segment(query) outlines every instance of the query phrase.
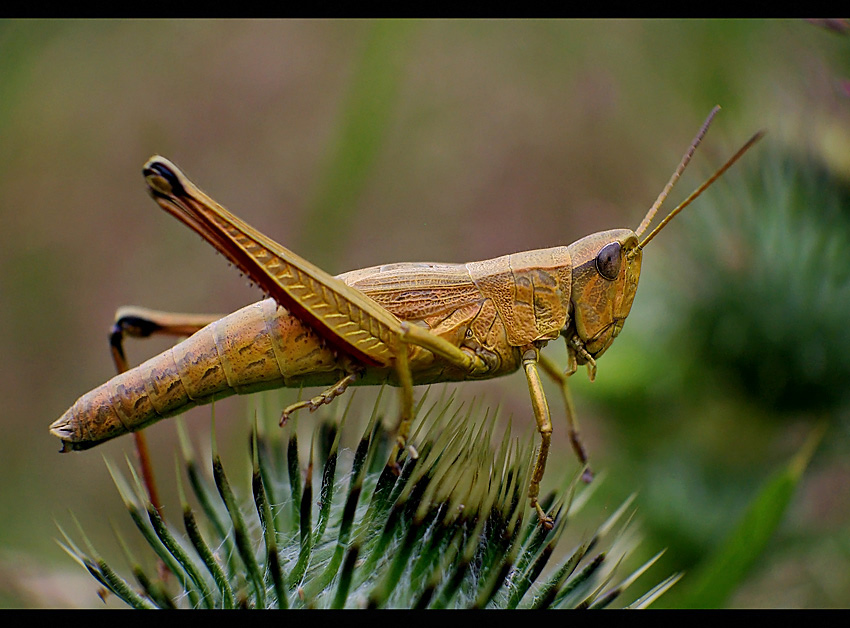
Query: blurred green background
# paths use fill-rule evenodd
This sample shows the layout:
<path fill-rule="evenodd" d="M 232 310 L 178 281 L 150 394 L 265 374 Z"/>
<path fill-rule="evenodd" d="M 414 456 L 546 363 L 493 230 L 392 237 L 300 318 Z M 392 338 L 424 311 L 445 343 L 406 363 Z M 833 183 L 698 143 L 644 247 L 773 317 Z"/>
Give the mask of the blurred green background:
<path fill-rule="evenodd" d="M 593 231 L 638 225 L 713 105 L 724 107 L 670 201 L 677 202 L 759 128 L 769 135 L 647 249 L 639 292 L 625 330 L 601 361 L 594 385 L 580 372 L 573 380 L 580 421 L 594 468 L 606 471 L 595 505 L 612 510 L 634 491 L 647 555 L 666 547 L 655 581 L 678 569 L 692 573 L 728 533 L 765 480 L 797 451 L 816 424 L 828 429 L 778 532 L 728 604 L 735 607 L 842 607 L 850 605 L 850 466 L 847 455 L 850 346 L 850 39 L 843 24 L 800 21 L 2 21 L 0 30 L 0 444 L 0 606 L 100 606 L 94 582 L 56 546 L 56 520 L 68 529 L 71 510 L 92 538 L 107 538 L 129 523 L 102 460 L 134 455 L 129 437 L 81 454 L 60 456 L 47 428 L 77 397 L 113 375 L 106 337 L 115 308 L 126 303 L 186 312 L 230 312 L 260 296 L 206 244 L 156 207 L 145 191 L 140 167 L 155 152 L 174 160 L 208 193 L 265 233 L 333 273 L 393 261 L 468 261 L 569 243 Z M 464 398 L 476 397 L 533 429 L 525 379 L 517 376 L 456 387 Z M 162 422 L 147 432 L 164 485 L 171 487 L 176 446 L 174 422 Z M 216 405 L 216 416 L 245 418 L 218 422 L 219 441 L 244 449 L 246 400 L 238 397 Z M 549 390 L 556 431 L 550 466 L 575 469 L 556 392 Z M 129 343 L 129 359 L 135 363 L 169 346 L 167 340 Z M 207 443 L 210 409 L 189 412 L 189 428 Z M 166 511 L 179 512 L 170 487 L 166 489 Z M 673 606 L 687 576 L 663 602 Z M 559 342 L 548 353 L 564 363 Z"/>

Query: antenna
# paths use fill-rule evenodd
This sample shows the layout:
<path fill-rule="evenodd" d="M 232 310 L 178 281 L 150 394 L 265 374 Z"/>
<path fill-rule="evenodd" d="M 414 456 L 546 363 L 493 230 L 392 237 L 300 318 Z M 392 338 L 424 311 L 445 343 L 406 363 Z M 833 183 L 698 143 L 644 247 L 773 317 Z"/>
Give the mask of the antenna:
<path fill-rule="evenodd" d="M 681 203 L 674 209 L 657 226 L 637 247 L 641 250 L 670 220 L 692 202 L 730 167 L 753 145 L 764 136 L 765 132 L 762 130 L 753 135 L 730 159 L 708 179 L 693 192 Z M 671 181 L 674 181 L 678 174 L 678 170 L 677 173 Z M 682 163 L 687 163 L 684 159 Z"/>
<path fill-rule="evenodd" d="M 639 238 L 649 225 L 671 190 L 684 171 L 699 144 L 700 144 L 716 114 L 720 110 L 720 106 L 716 105 L 711 111 L 683 157 L 679 165 L 658 197 L 647 213 L 643 220 L 636 230 L 636 234 Z"/>

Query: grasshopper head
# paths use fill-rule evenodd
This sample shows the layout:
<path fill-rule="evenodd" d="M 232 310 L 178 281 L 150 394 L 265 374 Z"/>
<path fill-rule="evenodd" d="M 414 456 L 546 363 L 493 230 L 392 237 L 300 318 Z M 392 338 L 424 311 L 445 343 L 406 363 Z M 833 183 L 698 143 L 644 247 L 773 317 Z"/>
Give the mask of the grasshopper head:
<path fill-rule="evenodd" d="M 720 107 L 714 107 L 671 178 L 635 232 L 627 229 L 611 230 L 590 235 L 569 246 L 572 266 L 571 304 L 572 320 L 561 333 L 565 336 L 578 364 L 589 363 L 592 380 L 595 369 L 595 359 L 607 349 L 620 332 L 634 300 L 640 274 L 643 248 L 681 211 L 702 193 L 763 136 L 763 132 L 756 133 L 716 172 L 667 215 L 649 234 L 644 236 L 657 211 L 684 170 Z"/>
<path fill-rule="evenodd" d="M 591 234 L 568 246 L 572 262 L 572 285 L 571 289 L 572 323 L 587 352 L 594 358 L 604 353 L 619 333 L 630 311 L 635 296 L 640 274 L 642 254 L 636 234 L 627 228 Z M 584 362 L 579 355 L 579 363 Z"/>

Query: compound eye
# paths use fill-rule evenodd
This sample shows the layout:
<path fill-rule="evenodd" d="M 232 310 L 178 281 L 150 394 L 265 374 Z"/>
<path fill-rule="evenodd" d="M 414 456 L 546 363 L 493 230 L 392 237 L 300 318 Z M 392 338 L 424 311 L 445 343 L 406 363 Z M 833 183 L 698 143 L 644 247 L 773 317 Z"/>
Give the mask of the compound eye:
<path fill-rule="evenodd" d="M 598 254 L 596 258 L 596 268 L 600 275 L 609 280 L 615 280 L 618 276 L 621 264 L 621 245 L 617 242 L 611 242 L 603 247 Z"/>

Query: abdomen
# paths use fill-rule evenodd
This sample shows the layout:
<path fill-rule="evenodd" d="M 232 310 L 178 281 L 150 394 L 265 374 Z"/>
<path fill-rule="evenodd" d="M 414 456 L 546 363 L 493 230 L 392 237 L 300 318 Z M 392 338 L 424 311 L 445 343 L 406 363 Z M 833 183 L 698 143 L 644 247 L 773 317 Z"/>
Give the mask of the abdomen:
<path fill-rule="evenodd" d="M 342 370 L 335 354 L 314 331 L 269 298 L 243 308 L 203 328 L 184 341 L 85 394 L 51 426 L 51 432 L 64 441 L 66 449 L 84 449 L 129 431 L 135 431 L 161 419 L 179 414 L 193 407 L 234 394 L 243 394 L 286 386 L 330 385 L 339 379 Z"/>

